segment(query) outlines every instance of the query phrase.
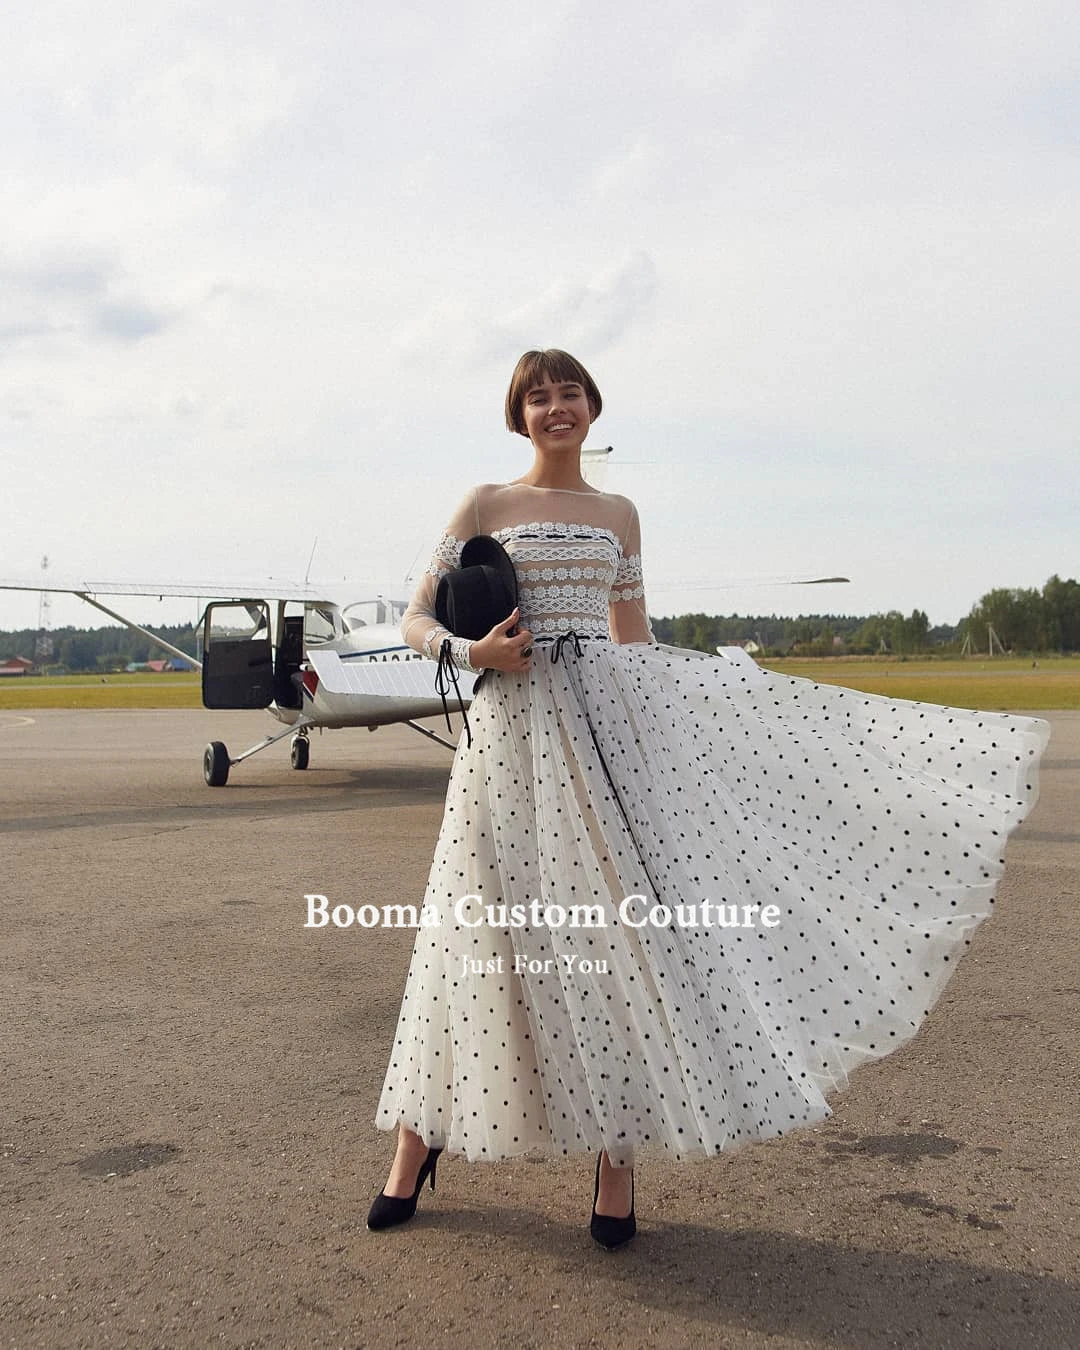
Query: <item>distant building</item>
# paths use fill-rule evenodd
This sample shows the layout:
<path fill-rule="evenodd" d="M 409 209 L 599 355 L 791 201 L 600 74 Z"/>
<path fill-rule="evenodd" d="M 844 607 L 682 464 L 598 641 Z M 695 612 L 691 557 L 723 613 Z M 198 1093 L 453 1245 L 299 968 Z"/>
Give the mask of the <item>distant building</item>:
<path fill-rule="evenodd" d="M 34 665 L 33 661 L 19 656 L 15 656 L 0 662 L 0 676 L 23 676 L 29 673 Z"/>
<path fill-rule="evenodd" d="M 179 658 L 162 658 L 150 660 L 146 662 L 129 662 L 125 668 L 127 673 L 162 673 L 178 671 L 190 671 L 196 668 L 193 663 Z"/>
<path fill-rule="evenodd" d="M 760 653 L 762 649 L 756 641 L 752 639 L 739 639 L 721 643 L 717 648 L 718 651 L 725 647 L 734 648 L 738 648 L 750 655 L 755 655 Z"/>

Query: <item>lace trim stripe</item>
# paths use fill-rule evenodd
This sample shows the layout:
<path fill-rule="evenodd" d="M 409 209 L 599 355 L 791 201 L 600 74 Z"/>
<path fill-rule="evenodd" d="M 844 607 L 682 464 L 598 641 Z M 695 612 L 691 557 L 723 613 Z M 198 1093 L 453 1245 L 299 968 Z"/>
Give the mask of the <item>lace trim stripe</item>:
<path fill-rule="evenodd" d="M 531 523 L 510 526 L 494 531 L 492 536 L 501 542 L 506 539 L 567 540 L 584 541 L 602 539 L 608 540 L 616 549 L 620 549 L 620 542 L 617 536 L 611 531 L 595 526 L 562 522 L 529 522 Z"/>
<path fill-rule="evenodd" d="M 547 636 L 558 636 L 572 629 L 578 632 L 580 636 L 586 637 L 609 638 L 607 623 L 599 623 L 589 618 L 565 617 L 539 617 L 530 621 L 525 625 L 534 637 Z"/>
<path fill-rule="evenodd" d="M 444 534 L 436 545 L 426 573 L 439 579 L 445 571 L 455 569 L 460 566 L 461 553 L 465 542 L 449 534 Z"/>
<path fill-rule="evenodd" d="M 479 673 L 477 668 L 470 663 L 471 648 L 473 644 L 472 640 L 454 636 L 450 638 L 450 654 L 455 666 L 471 673 Z"/>
<path fill-rule="evenodd" d="M 640 553 L 621 557 L 618 564 L 614 581 L 614 586 L 623 586 L 643 582 L 642 560 Z M 639 595 L 644 592 L 639 588 Z"/>
<path fill-rule="evenodd" d="M 521 541 L 514 540 L 510 551 L 516 563 L 526 566 L 537 562 L 562 561 L 569 555 L 576 559 L 603 562 L 613 569 L 619 557 L 614 546 L 606 540 L 585 543 L 575 540 L 567 540 L 560 543 Z"/>
<path fill-rule="evenodd" d="M 561 604 L 569 605 L 573 604 L 576 610 L 588 611 L 606 603 L 606 592 L 596 587 L 583 584 L 577 585 L 548 585 L 519 582 L 519 594 L 531 601 L 540 602 L 548 602 L 545 607 L 555 609 Z"/>

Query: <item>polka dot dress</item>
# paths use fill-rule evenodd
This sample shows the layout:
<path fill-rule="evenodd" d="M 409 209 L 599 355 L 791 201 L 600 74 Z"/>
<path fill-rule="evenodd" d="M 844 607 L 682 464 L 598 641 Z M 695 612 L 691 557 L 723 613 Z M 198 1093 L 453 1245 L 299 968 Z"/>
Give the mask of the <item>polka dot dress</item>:
<path fill-rule="evenodd" d="M 990 912 L 1007 836 L 1035 801 L 1037 764 L 1049 732 L 1043 721 L 886 699 L 761 671 L 750 664 L 647 644 L 616 645 L 598 624 L 578 639 L 539 640 L 527 674 L 488 672 L 469 712 L 474 742 L 458 749 L 414 951 L 376 1122 L 386 1130 L 403 1122 L 426 1141 L 474 1159 L 604 1149 L 620 1164 L 642 1148 L 703 1157 L 820 1120 L 828 1114 L 826 1099 L 858 1064 L 885 1055 L 910 1038 L 940 993 L 977 924 Z M 524 618 L 551 636 L 560 626 L 551 609 Z M 606 596 L 618 560 L 603 574 L 594 581 Z"/>

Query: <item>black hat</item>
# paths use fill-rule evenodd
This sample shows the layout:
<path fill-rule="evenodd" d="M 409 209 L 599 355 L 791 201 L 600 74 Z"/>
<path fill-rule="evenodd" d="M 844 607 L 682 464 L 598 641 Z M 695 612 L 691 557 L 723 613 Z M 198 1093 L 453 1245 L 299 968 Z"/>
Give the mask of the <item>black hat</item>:
<path fill-rule="evenodd" d="M 476 535 L 463 545 L 460 568 L 442 575 L 438 583 L 434 611 L 440 623 L 456 636 L 476 641 L 486 636 L 499 621 L 507 618 L 518 605 L 517 578 L 512 560 L 500 543 L 490 536 Z"/>

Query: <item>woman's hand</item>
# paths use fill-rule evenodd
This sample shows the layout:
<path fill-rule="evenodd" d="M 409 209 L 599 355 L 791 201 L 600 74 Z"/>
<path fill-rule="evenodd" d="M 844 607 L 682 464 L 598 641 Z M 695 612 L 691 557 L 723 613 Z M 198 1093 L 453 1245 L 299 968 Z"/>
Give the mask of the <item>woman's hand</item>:
<path fill-rule="evenodd" d="M 514 673 L 523 672 L 529 669 L 533 642 L 532 635 L 524 629 L 512 636 L 508 634 L 520 617 L 520 610 L 516 608 L 505 620 L 500 622 L 483 638 L 473 642 L 470 651 L 470 662 L 475 669 L 493 669 Z"/>

